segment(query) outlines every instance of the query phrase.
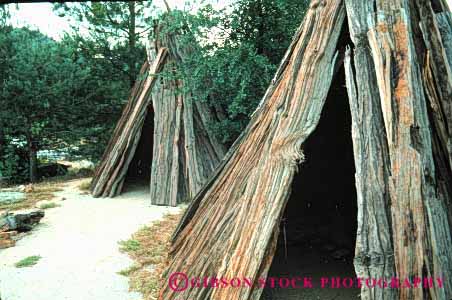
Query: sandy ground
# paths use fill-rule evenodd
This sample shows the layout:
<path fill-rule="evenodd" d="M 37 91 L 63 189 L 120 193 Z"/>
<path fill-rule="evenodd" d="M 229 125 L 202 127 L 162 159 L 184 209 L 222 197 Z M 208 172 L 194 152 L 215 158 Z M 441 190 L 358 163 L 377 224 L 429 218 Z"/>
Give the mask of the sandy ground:
<path fill-rule="evenodd" d="M 118 241 L 127 239 L 142 226 L 162 217 L 167 212 L 177 212 L 178 208 L 151 206 L 145 191 L 130 191 L 117 198 L 93 198 L 89 195 L 83 195 L 77 188 L 79 181 L 67 182 L 62 192 L 57 193 L 57 197 L 63 197 L 67 199 L 60 202 L 61 207 L 46 210 L 46 215 L 32 233 L 19 240 L 16 247 L 0 250 L 0 300 L 141 300 L 140 294 L 128 292 L 128 279 L 116 273 L 131 265 L 132 261 L 118 250 Z M 23 268 L 14 268 L 14 263 L 33 254 L 43 257 L 35 266 Z"/>

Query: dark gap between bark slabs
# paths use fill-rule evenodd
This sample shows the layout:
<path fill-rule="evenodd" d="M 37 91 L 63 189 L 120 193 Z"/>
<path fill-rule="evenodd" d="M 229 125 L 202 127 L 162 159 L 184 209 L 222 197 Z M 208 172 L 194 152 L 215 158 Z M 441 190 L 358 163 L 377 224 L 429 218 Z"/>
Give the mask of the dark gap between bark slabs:
<path fill-rule="evenodd" d="M 123 188 L 123 192 L 126 192 L 134 190 L 145 190 L 149 193 L 149 186 L 153 156 L 153 146 L 154 124 L 154 113 L 151 105 L 149 105 L 142 129 L 139 141 L 133 157 L 128 168 Z"/>
<path fill-rule="evenodd" d="M 356 278 L 353 263 L 357 224 L 357 204 L 355 182 L 355 170 L 351 129 L 351 117 L 347 93 L 345 86 L 345 75 L 343 63 L 338 69 L 322 112 L 318 126 L 302 147 L 306 158 L 299 166 L 299 171 L 294 177 L 291 187 L 291 192 L 279 227 L 280 231 L 275 255 L 267 277 L 286 278 L 311 277 L 314 289 L 266 288 L 262 296 L 262 300 L 329 299 L 344 300 L 359 299 L 359 288 L 344 288 L 338 289 L 320 288 L 321 278 Z"/>

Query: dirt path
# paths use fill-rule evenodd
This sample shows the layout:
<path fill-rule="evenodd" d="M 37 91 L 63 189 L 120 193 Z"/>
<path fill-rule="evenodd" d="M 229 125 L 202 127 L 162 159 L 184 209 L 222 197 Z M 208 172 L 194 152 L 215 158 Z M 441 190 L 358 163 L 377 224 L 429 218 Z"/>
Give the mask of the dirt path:
<path fill-rule="evenodd" d="M 131 265 L 131 259 L 118 251 L 118 241 L 127 239 L 142 226 L 162 217 L 167 212 L 177 212 L 178 208 L 151 206 L 145 192 L 129 192 L 117 198 L 93 198 L 89 195 L 83 195 L 77 188 L 79 181 L 71 181 L 66 183 L 63 191 L 57 193 L 57 197 L 63 197 L 67 199 L 61 202 L 61 207 L 46 210 L 46 216 L 32 233 L 19 241 L 15 247 L 0 251 L 0 290 L 1 300 L 137 300 L 142 298 L 138 293 L 129 293 L 127 278 L 116 273 Z M 39 255 L 43 258 L 33 267 L 15 268 L 13 264 L 27 256 Z"/>

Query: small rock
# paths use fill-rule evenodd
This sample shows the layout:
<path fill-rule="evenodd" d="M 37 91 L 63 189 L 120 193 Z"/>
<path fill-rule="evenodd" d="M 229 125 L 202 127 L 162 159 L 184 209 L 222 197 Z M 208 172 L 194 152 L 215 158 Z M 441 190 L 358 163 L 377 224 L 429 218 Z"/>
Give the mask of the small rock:
<path fill-rule="evenodd" d="M 9 230 L 9 224 L 7 220 L 8 213 L 2 213 L 0 216 L 0 232 L 1 232 Z"/>
<path fill-rule="evenodd" d="M 0 231 L 17 231 L 22 232 L 29 231 L 36 225 L 37 225 L 44 216 L 44 211 L 34 209 L 36 210 L 25 210 L 7 213 L 0 215 Z"/>
<path fill-rule="evenodd" d="M 0 204 L 11 204 L 23 201 L 24 199 L 25 201 L 25 196 L 23 192 L 12 191 L 8 191 L 2 190 L 2 192 L 0 192 Z"/>

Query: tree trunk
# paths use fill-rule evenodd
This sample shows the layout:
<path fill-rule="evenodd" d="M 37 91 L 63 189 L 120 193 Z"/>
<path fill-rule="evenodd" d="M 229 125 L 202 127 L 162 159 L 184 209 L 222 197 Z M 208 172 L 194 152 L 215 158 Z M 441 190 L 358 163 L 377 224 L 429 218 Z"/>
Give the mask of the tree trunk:
<path fill-rule="evenodd" d="M 128 35 L 129 39 L 129 61 L 128 66 L 129 64 L 129 69 L 130 87 L 132 88 L 134 85 L 136 78 L 136 71 L 135 62 L 133 58 L 136 53 L 136 40 L 137 36 L 136 29 L 136 13 L 135 8 L 136 4 L 135 1 L 130 1 L 129 3 L 128 1 L 129 17 Z"/>
<path fill-rule="evenodd" d="M 4 132 L 4 126 L 2 122 L 0 120 L 0 159 L 3 159 L 4 152 L 4 148 L 6 144 Z M 5 179 L 3 177 L 1 171 L 0 173 L 0 187 L 5 183 Z"/>
<path fill-rule="evenodd" d="M 5 144 L 5 143 L 4 126 L 2 122 L 0 122 L 0 156 L 3 152 L 3 151 Z"/>
<path fill-rule="evenodd" d="M 29 164 L 29 181 L 33 183 L 38 181 L 38 166 L 37 151 L 38 153 L 37 143 L 30 134 L 27 137 L 28 150 Z"/>

